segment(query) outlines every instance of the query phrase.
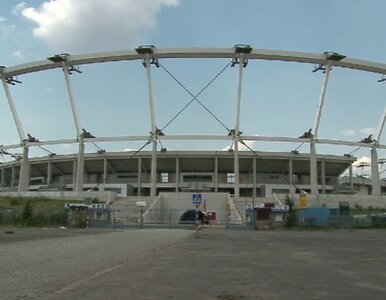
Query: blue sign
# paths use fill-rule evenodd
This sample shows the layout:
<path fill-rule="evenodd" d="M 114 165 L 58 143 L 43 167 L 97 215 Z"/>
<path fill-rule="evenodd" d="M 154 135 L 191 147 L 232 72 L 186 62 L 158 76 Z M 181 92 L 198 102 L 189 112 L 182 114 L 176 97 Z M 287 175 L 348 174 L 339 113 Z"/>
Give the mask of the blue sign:
<path fill-rule="evenodd" d="M 202 204 L 202 194 L 192 194 L 192 201 L 193 205 L 198 206 Z"/>

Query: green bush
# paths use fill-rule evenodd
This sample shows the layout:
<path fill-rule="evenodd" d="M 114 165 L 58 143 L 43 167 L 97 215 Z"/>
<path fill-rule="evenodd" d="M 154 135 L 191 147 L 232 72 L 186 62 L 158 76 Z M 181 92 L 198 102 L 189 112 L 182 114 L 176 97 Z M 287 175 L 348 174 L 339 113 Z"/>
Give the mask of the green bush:
<path fill-rule="evenodd" d="M 20 204 L 20 199 L 16 198 L 10 198 L 9 200 L 9 204 L 12 206 L 16 206 Z"/>
<path fill-rule="evenodd" d="M 64 209 L 61 211 L 56 211 L 52 212 L 49 216 L 49 220 L 51 225 L 59 225 L 63 226 L 67 225 L 68 213 L 68 211 Z"/>
<path fill-rule="evenodd" d="M 30 225 L 33 215 L 32 203 L 31 205 L 30 201 L 26 201 L 24 206 L 22 214 L 22 217 L 23 225 Z"/>
<path fill-rule="evenodd" d="M 298 222 L 298 217 L 293 198 L 291 198 L 287 195 L 286 194 L 285 203 L 285 204 L 289 206 L 289 213 L 285 226 L 291 228 L 297 226 Z"/>

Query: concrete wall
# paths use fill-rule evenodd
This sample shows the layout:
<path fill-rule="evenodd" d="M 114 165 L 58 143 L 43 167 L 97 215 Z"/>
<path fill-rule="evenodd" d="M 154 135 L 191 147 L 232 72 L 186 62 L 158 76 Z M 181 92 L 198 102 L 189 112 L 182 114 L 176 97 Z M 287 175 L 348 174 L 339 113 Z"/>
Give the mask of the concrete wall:
<path fill-rule="evenodd" d="M 349 202 L 351 208 L 353 208 L 357 205 L 364 209 L 371 207 L 376 208 L 386 208 L 386 196 L 381 197 L 377 196 L 373 196 L 349 195 L 319 195 L 316 197 L 311 197 L 311 203 L 316 207 L 325 205 L 326 207 L 333 208 L 339 208 L 339 201 L 345 201 Z"/>
<path fill-rule="evenodd" d="M 91 199 L 97 198 L 102 201 L 108 202 L 109 201 L 113 201 L 118 195 L 114 192 L 82 192 L 60 191 L 39 191 L 37 192 L 0 192 L 0 196 L 8 197 L 44 197 L 50 199 L 58 199 L 79 200 L 83 200 L 86 198 L 93 198 Z"/>
<path fill-rule="evenodd" d="M 386 208 L 386 196 L 380 197 L 376 196 L 360 195 L 341 195 L 327 194 L 315 196 L 307 194 L 309 207 L 316 207 L 339 208 L 339 201 L 345 201 L 349 202 L 351 208 L 355 208 L 358 204 L 361 208 L 366 209 L 370 206 L 374 208 Z M 257 197 L 254 201 L 254 203 L 273 203 L 278 204 L 278 201 L 272 197 L 262 198 L 264 197 Z M 253 202 L 253 198 L 250 197 L 246 198 L 241 198 L 237 201 L 243 206 L 242 203 L 250 204 Z M 293 197 L 296 206 L 299 207 L 299 195 L 297 194 L 295 195 L 290 195 L 290 197 Z M 281 195 L 277 194 L 276 198 L 281 200 L 284 204 L 284 202 L 286 195 Z"/>
<path fill-rule="evenodd" d="M 159 204 L 159 208 L 164 211 L 171 210 L 175 210 L 179 212 L 177 214 L 173 214 L 171 222 L 179 222 L 182 214 L 189 210 L 193 210 L 196 208 L 192 203 L 192 193 L 161 193 L 158 200 Z M 202 193 L 203 203 L 206 199 L 207 212 L 216 212 L 218 223 L 224 224 L 226 216 L 226 206 L 228 197 L 228 193 Z M 199 210 L 203 211 L 203 205 L 199 206 Z M 171 217 L 167 216 L 169 218 Z"/>

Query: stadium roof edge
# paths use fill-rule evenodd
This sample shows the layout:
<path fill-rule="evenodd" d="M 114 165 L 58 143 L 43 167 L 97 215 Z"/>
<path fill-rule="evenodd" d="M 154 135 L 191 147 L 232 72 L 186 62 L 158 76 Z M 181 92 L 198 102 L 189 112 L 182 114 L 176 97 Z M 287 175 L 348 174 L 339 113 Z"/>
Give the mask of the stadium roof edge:
<path fill-rule="evenodd" d="M 341 60 L 328 60 L 325 53 L 318 54 L 302 52 L 262 49 L 253 48 L 251 52 L 242 54 L 245 58 L 252 59 L 283 61 L 326 65 L 328 63 L 332 66 L 347 68 L 369 72 L 382 74 L 386 74 L 386 64 L 369 61 L 350 58 L 346 57 Z M 233 48 L 155 48 L 154 53 L 150 55 L 159 59 L 177 58 L 233 58 L 239 55 Z M 132 60 L 140 60 L 144 58 L 145 54 L 139 54 L 134 50 L 127 50 L 76 55 L 70 55 L 66 56 L 66 65 L 80 65 L 105 62 Z M 54 62 L 47 59 L 19 65 L 3 68 L 1 76 L 10 77 L 20 75 L 62 67 L 62 62 Z"/>

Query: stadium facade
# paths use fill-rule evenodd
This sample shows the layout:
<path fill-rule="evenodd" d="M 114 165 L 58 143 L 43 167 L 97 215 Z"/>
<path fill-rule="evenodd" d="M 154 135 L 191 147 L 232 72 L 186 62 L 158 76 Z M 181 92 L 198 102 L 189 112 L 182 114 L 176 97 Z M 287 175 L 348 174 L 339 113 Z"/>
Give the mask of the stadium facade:
<path fill-rule="evenodd" d="M 380 142 L 386 119 L 386 107 L 380 118 L 375 134 L 364 138 L 360 141 L 320 139 L 318 134 L 330 73 L 333 68 L 344 68 L 386 75 L 386 64 L 353 59 L 331 51 L 318 54 L 284 51 L 256 49 L 246 45 L 236 45 L 230 48 L 158 49 L 153 46 L 141 46 L 134 50 L 80 55 L 59 54 L 43 60 L 18 66 L 0 68 L 0 76 L 8 103 L 18 131 L 20 143 L 12 145 L 1 145 L 0 150 L 2 155 L 9 155 L 13 149 L 22 149 L 22 156 L 15 156 L 15 160 L 2 163 L 0 167 L 1 173 L 1 190 L 6 191 L 16 190 L 21 193 L 33 190 L 72 190 L 80 193 L 86 190 L 112 190 L 123 196 L 132 195 L 146 195 L 154 199 L 161 192 L 203 191 L 213 193 L 228 192 L 236 199 L 244 196 L 259 197 L 269 197 L 275 193 L 287 193 L 294 194 L 306 190 L 310 195 L 331 194 L 337 190 L 338 178 L 347 168 L 352 176 L 352 164 L 356 159 L 350 155 L 344 156 L 323 155 L 317 153 L 317 146 L 321 144 L 339 146 L 359 147 L 371 150 L 371 195 L 377 197 L 381 197 L 383 184 L 380 177 L 378 167 L 378 151 L 386 149 L 386 145 Z M 157 128 L 154 106 L 154 97 L 151 72 L 153 66 L 159 67 L 161 59 L 217 59 L 229 59 L 229 65 L 238 67 L 238 82 L 235 125 L 226 135 L 168 135 Z M 324 76 L 314 124 L 310 130 L 299 137 L 259 136 L 242 135 L 240 124 L 240 115 L 243 85 L 243 71 L 251 60 L 265 60 L 304 63 L 317 65 L 314 71 L 323 71 Z M 87 64 L 137 60 L 143 64 L 146 71 L 150 117 L 150 135 L 97 137 L 83 129 L 70 74 L 79 71 L 79 66 Z M 21 83 L 16 76 L 50 70 L 62 68 L 76 131 L 75 138 L 44 141 L 26 134 L 22 122 L 19 118 L 9 86 Z M 201 140 L 228 141 L 233 143 L 232 151 L 171 151 L 157 148 L 158 142 L 168 140 Z M 85 154 L 85 144 L 100 142 L 122 142 L 124 141 L 142 141 L 153 147 L 151 152 L 144 151 L 115 153 L 100 151 L 96 154 Z M 309 154 L 295 152 L 282 153 L 256 152 L 246 144 L 252 141 L 300 143 L 309 145 Z M 46 157 L 29 158 L 29 148 L 61 144 L 78 144 L 79 148 L 78 153 L 73 155 L 50 155 Z M 249 151 L 241 151 L 240 145 L 248 146 Z M 193 96 L 191 102 L 197 99 Z"/>
<path fill-rule="evenodd" d="M 217 192 L 235 195 L 234 153 L 230 151 L 164 151 L 157 153 L 157 174 L 155 184 L 156 196 L 161 192 Z M 294 194 L 302 191 L 311 192 L 310 177 L 310 156 L 306 154 L 262 152 L 239 151 L 239 181 L 240 197 L 263 197 L 268 198 L 275 194 Z M 105 153 L 99 154 L 86 154 L 84 160 L 83 191 L 93 190 L 106 191 L 115 191 L 120 197 L 131 196 L 150 196 L 152 187 L 151 173 L 152 161 L 152 152 L 138 152 L 134 157 L 132 152 Z M 59 190 L 75 191 L 76 181 L 77 155 L 51 156 L 29 159 L 29 191 Z M 346 169 L 350 168 L 352 163 L 355 159 L 351 157 L 326 155 L 318 155 L 317 160 L 318 170 L 318 193 L 329 194 L 335 192 L 338 186 L 338 178 Z M 3 191 L 18 191 L 21 163 L 13 161 L 1 164 L 1 187 Z"/>

